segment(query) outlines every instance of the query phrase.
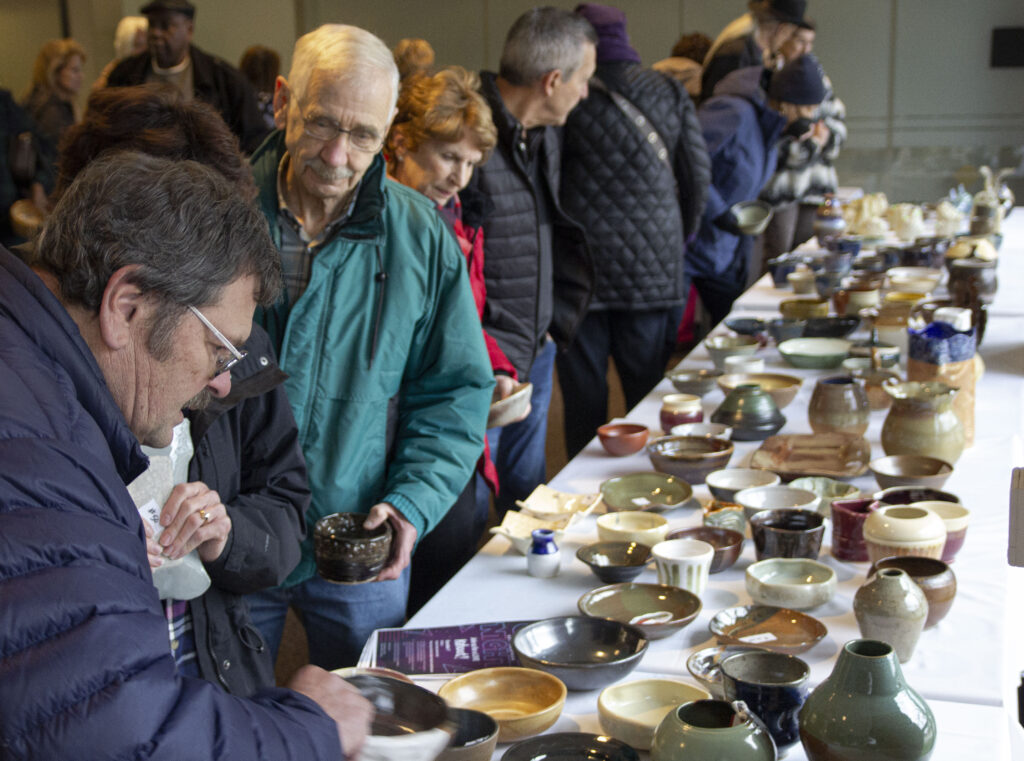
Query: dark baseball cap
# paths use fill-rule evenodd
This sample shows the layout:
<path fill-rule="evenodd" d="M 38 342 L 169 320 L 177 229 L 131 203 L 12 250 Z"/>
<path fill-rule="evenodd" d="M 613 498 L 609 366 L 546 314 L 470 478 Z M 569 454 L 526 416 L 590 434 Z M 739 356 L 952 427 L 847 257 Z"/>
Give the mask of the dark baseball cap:
<path fill-rule="evenodd" d="M 195 6 L 188 0 L 154 0 L 141 7 L 140 11 L 144 16 L 158 11 L 167 11 L 180 13 L 193 20 L 195 14 Z"/>

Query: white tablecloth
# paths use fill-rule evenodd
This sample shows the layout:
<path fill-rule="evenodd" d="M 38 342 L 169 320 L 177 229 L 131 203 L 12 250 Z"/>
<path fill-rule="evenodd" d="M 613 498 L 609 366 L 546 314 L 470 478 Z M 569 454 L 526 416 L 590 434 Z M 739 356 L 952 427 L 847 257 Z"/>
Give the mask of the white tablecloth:
<path fill-rule="evenodd" d="M 1016 685 L 1024 664 L 1024 571 L 1006 564 L 1010 468 L 1024 465 L 1024 351 L 1024 303 L 1019 294 L 1024 282 L 1024 210 L 1020 209 L 1007 222 L 999 266 L 1000 290 L 992 307 L 981 354 L 987 369 L 978 387 L 976 406 L 976 443 L 964 452 L 946 486 L 972 511 L 965 544 L 953 565 L 958 581 L 958 593 L 949 615 L 936 627 L 923 633 L 911 660 L 902 666 L 907 682 L 927 699 L 938 719 L 939 737 L 933 759 L 959 761 L 971 753 L 988 759 L 1024 757 L 1024 734 L 1016 721 Z M 525 559 L 501 536 L 494 539 L 407 624 L 416 627 L 576 614 L 576 599 L 601 583 L 574 555 L 579 547 L 597 540 L 593 516 L 570 528 L 562 545 L 562 571 L 555 579 L 538 579 L 527 575 Z M 755 558 L 749 539 L 737 565 L 711 577 L 700 616 L 678 635 L 652 642 L 640 666 L 628 679 L 653 675 L 676 676 L 692 682 L 685 663 L 692 651 L 714 644 L 707 622 L 722 608 L 751 602 L 744 585 L 744 570 Z M 852 610 L 852 597 L 864 581 L 867 564 L 838 562 L 829 552 L 830 538 L 827 533 L 820 560 L 835 568 L 840 585 L 832 602 L 808 612 L 828 626 L 828 637 L 800 657 L 811 666 L 811 685 L 816 685 L 830 673 L 841 645 L 860 636 Z M 624 458 L 609 457 L 595 439 L 550 483 L 554 489 L 593 494 L 608 477 L 652 469 L 644 452 Z M 806 410 L 815 379 L 830 372 L 797 370 L 786 365 L 772 346 L 758 353 L 766 359 L 767 370 L 799 375 L 807 379 L 793 403 L 782 410 L 787 419 L 784 433 L 810 433 Z M 550 731 L 600 731 L 596 713 L 597 691 L 571 694 L 562 718 Z M 791 293 L 774 289 L 766 277 L 737 302 L 734 313 L 775 316 L 777 302 Z M 665 380 L 626 416 L 657 431 L 661 397 L 674 390 Z M 683 509 L 668 513 L 671 529 L 701 525 L 700 511 Z M 885 412 L 873 412 L 868 434 L 873 457 L 882 456 L 879 435 Z M 760 442 L 738 443 L 730 466 L 744 465 Z M 683 367 L 711 367 L 707 354 L 700 347 L 682 362 Z M 704 398 L 705 420 L 723 399 L 717 389 Z M 865 492 L 877 487 L 870 474 L 851 480 Z M 653 567 L 645 570 L 637 580 L 657 582 Z M 797 744 L 787 757 L 804 759 L 802 748 Z M 694 488 L 698 497 L 709 495 L 703 485 Z"/>

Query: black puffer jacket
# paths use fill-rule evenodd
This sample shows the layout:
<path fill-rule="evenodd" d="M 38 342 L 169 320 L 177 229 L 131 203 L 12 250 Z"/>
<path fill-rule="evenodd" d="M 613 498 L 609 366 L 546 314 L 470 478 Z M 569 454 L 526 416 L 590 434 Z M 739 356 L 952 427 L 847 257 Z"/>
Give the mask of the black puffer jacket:
<path fill-rule="evenodd" d="M 240 697 L 274 685 L 274 668 L 269 649 L 252 623 L 243 596 L 280 585 L 300 560 L 300 544 L 305 532 L 304 515 L 311 498 L 296 424 L 282 384 L 287 375 L 278 368 L 267 333 L 255 323 L 246 346 L 249 355 L 232 370 L 232 388 L 227 398 L 213 399 L 203 412 L 190 415 L 195 454 L 190 464 L 189 481 L 201 481 L 218 492 L 232 522 L 232 529 L 221 557 L 206 566 L 212 582 L 208 592 L 188 604 L 192 616 L 200 675 Z"/>
<path fill-rule="evenodd" d="M 561 198 L 565 211 L 584 225 L 595 263 L 597 283 L 590 309 L 638 310 L 671 307 L 685 299 L 682 283 L 685 241 L 697 232 L 710 184 L 710 163 L 694 105 L 684 87 L 670 77 L 632 62 L 600 63 L 589 97 L 572 111 L 564 129 Z M 668 151 L 671 173 L 639 128 L 627 118 L 613 100 L 609 91 L 619 92 L 643 114 L 659 133 Z"/>
<path fill-rule="evenodd" d="M 484 271 L 487 293 L 483 324 L 515 367 L 521 379 L 527 378 L 538 348 L 547 331 L 564 347 L 572 338 L 590 300 L 594 276 L 588 248 L 582 228 L 565 214 L 559 203 L 560 159 L 559 133 L 555 128 L 544 128 L 541 150 L 546 187 L 541 192 L 552 199 L 553 251 L 553 282 L 548 282 L 540 268 L 535 196 L 529 172 L 519 147 L 518 123 L 505 107 L 491 72 L 481 72 L 482 93 L 489 102 L 498 134 L 498 144 L 486 164 L 477 170 L 468 187 L 459 193 L 463 203 L 475 203 L 474 195 L 482 194 L 490 198 L 495 207 L 484 222 L 485 258 Z M 551 324 L 538 319 L 542 299 L 551 299 L 553 295 Z"/>

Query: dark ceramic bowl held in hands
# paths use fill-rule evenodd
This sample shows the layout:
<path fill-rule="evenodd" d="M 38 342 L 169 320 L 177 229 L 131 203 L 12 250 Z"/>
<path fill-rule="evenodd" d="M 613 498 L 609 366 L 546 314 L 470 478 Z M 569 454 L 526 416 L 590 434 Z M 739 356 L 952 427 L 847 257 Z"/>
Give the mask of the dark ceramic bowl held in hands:
<path fill-rule="evenodd" d="M 363 528 L 368 515 L 357 513 L 336 513 L 322 518 L 314 525 L 314 554 L 319 575 L 327 581 L 338 583 L 360 583 L 373 580 L 386 563 L 390 554 L 392 535 L 391 525 L 386 521 L 375 529 Z"/>

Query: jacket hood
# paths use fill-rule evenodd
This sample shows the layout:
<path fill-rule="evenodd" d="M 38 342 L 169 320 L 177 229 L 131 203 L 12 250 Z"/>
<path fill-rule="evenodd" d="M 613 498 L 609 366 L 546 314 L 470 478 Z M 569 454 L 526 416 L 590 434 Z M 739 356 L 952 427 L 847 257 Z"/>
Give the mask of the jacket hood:
<path fill-rule="evenodd" d="M 742 98 L 752 104 L 755 110 L 762 133 L 769 145 L 775 143 L 785 126 L 786 120 L 780 113 L 769 107 L 767 93 L 765 87 L 771 76 L 771 72 L 761 66 L 752 66 L 735 70 L 723 78 L 714 88 L 714 97 L 726 96 Z"/>

